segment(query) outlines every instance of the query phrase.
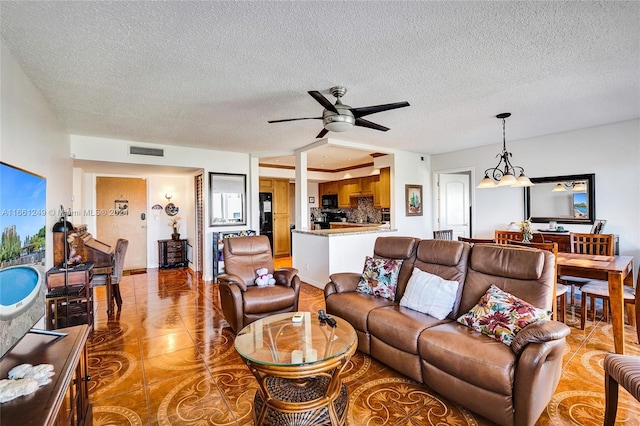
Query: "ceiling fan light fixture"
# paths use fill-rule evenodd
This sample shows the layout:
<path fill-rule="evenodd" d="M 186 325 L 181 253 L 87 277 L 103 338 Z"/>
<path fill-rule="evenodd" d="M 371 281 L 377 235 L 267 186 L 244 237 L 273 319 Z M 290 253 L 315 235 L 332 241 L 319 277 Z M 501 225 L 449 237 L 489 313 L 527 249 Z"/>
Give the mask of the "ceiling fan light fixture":
<path fill-rule="evenodd" d="M 325 124 L 324 128 L 330 131 L 335 132 L 343 132 L 352 129 L 354 123 L 350 123 L 345 121 L 329 121 Z"/>

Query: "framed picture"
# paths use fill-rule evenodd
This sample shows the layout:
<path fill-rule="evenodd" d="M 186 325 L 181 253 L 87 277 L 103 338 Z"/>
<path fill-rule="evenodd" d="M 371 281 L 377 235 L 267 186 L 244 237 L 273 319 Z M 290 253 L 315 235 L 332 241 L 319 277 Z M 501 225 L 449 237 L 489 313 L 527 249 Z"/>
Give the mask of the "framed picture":
<path fill-rule="evenodd" d="M 605 220 L 595 220 L 591 230 L 592 235 L 593 234 L 602 234 L 603 230 L 604 227 L 607 221 Z"/>
<path fill-rule="evenodd" d="M 316 200 L 315 201 L 315 196 L 309 196 L 308 201 L 309 199 L 309 204 L 314 204 Z"/>
<path fill-rule="evenodd" d="M 406 201 L 406 216 L 423 216 L 423 198 L 422 185 L 412 185 L 409 184 L 405 185 Z"/>

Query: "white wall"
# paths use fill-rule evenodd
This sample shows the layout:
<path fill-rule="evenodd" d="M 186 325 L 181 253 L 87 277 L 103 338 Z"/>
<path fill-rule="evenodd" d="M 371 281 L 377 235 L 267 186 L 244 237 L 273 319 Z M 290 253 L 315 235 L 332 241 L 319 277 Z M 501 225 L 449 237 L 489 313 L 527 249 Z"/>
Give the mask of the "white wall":
<path fill-rule="evenodd" d="M 237 230 L 256 229 L 252 220 L 257 218 L 257 214 L 250 214 L 257 210 L 258 180 L 252 178 L 251 170 L 258 165 L 253 166 L 249 154 L 152 144 L 131 141 L 74 135 L 70 135 L 72 155 L 74 159 L 150 165 L 178 166 L 204 170 L 205 234 L 204 267 L 203 276 L 204 280 L 211 280 L 213 275 L 211 258 L 212 250 L 213 232 Z M 180 215 L 185 219 L 182 225 L 191 246 L 195 243 L 195 204 L 193 196 L 194 188 L 192 175 L 168 176 L 147 175 L 142 170 L 136 177 L 148 178 L 148 214 L 150 218 L 148 224 L 147 247 L 148 267 L 157 266 L 157 239 L 166 238 L 165 231 L 170 231 L 169 226 L 164 226 L 167 217 L 160 215 L 157 227 L 151 224 L 151 220 L 155 221 L 152 205 L 157 203 L 165 205 L 164 193 L 171 190 L 176 196 L 171 200 L 180 207 Z M 244 226 L 218 227 L 209 227 L 209 205 L 208 188 L 209 172 L 245 174 L 247 178 L 248 224 Z M 90 209 L 94 207 L 95 185 L 90 182 L 95 179 L 94 174 L 85 174 L 82 209 Z M 142 156 L 129 154 L 129 145 L 151 148 L 160 148 L 164 150 L 164 157 Z M 193 260 L 197 256 L 194 245 Z M 115 166 L 114 173 L 118 173 Z"/>
<path fill-rule="evenodd" d="M 69 155 L 69 138 L 64 128 L 55 115 L 52 107 L 28 78 L 3 43 L 1 47 L 0 72 L 1 101 L 0 108 L 0 161 L 39 175 L 47 179 L 47 194 L 46 201 L 47 209 L 46 230 L 50 231 L 59 217 L 60 204 L 70 209 L 72 197 L 72 161 Z M 47 231 L 46 238 L 47 253 L 46 264 L 47 269 L 53 266 L 53 233 Z"/>
<path fill-rule="evenodd" d="M 605 232 L 620 235 L 620 253 L 640 259 L 640 120 L 636 119 L 602 126 L 514 141 L 507 140 L 507 150 L 513 153 L 513 163 L 524 167 L 529 177 L 539 177 L 576 174 L 595 173 L 596 203 L 596 219 L 607 219 Z M 504 227 L 512 221 L 521 221 L 524 215 L 523 188 L 475 189 L 475 205 L 474 212 L 476 220 L 475 238 L 492 237 L 495 229 Z M 436 171 L 469 167 L 475 169 L 475 187 L 483 177 L 484 169 L 495 166 L 495 156 L 501 150 L 501 144 L 431 156 L 431 167 Z M 588 232 L 592 225 L 564 225 L 567 229 L 579 232 Z"/>

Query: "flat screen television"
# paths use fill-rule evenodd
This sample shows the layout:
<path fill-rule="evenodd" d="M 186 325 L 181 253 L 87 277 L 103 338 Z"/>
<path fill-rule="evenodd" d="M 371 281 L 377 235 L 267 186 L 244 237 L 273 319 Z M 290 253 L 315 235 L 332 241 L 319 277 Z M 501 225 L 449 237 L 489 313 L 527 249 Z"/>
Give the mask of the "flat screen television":
<path fill-rule="evenodd" d="M 0 359 L 42 318 L 45 312 L 45 297 L 46 293 L 45 274 L 46 249 L 45 245 L 46 235 L 46 179 L 28 171 L 0 162 L 0 230 L 1 234 L 0 249 Z"/>

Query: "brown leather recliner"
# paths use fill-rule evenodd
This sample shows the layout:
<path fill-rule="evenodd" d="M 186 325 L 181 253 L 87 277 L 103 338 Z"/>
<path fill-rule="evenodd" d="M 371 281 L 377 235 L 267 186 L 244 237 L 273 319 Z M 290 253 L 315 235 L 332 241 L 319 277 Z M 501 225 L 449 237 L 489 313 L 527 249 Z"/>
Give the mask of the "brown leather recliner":
<path fill-rule="evenodd" d="M 232 329 L 237 332 L 250 323 L 273 314 L 298 311 L 300 280 L 297 274 L 298 270 L 294 268 L 282 268 L 274 271 L 274 264 L 269 241 L 265 235 L 225 239 L 223 251 L 225 267 L 225 273 L 217 277 L 223 314 Z M 266 268 L 276 281 L 275 285 L 261 287 L 255 284 L 256 271 L 261 268 Z"/>

